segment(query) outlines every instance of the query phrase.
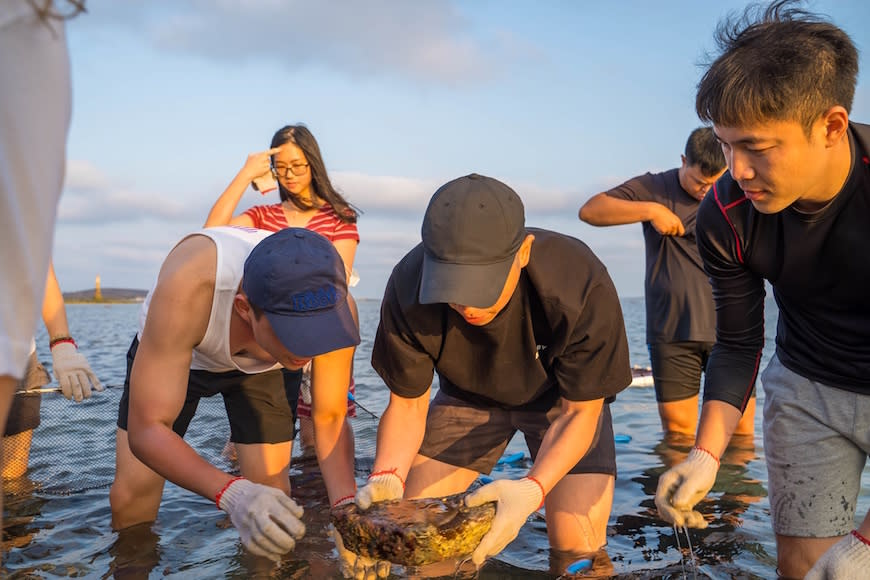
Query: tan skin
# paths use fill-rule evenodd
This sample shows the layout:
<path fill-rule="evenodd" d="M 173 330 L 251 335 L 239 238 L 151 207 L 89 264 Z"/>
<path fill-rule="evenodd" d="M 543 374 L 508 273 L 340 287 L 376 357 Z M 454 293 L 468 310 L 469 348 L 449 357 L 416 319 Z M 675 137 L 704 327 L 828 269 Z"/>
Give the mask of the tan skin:
<path fill-rule="evenodd" d="M 193 235 L 180 241 L 163 263 L 153 294 L 131 375 L 128 431 L 117 429 L 116 474 L 110 493 L 112 524 L 115 529 L 155 520 L 165 479 L 211 500 L 233 477 L 211 465 L 171 429 L 184 403 L 193 349 L 205 335 L 212 306 L 217 255 L 214 243 L 208 237 Z M 246 296 L 240 291 L 235 297 L 230 323 L 230 347 L 234 355 L 242 354 L 269 363 L 277 363 L 291 369 L 300 369 L 309 359 L 288 351 L 276 337 L 266 317 L 255 317 Z M 250 480 L 290 492 L 288 474 L 292 440 L 284 443 L 236 445 L 242 474 Z M 346 458 L 353 453 L 341 433 L 343 414 L 322 437 L 323 472 L 331 494 L 346 495 L 354 492 L 353 463 Z M 341 376 L 347 386 L 353 349 L 348 348 L 314 357 L 314 367 L 332 367 L 332 372 L 323 372 L 323 381 Z"/>
<path fill-rule="evenodd" d="M 562 398 L 561 413 L 547 431 L 535 462 L 528 474 L 539 481 L 546 492 L 547 529 L 551 547 L 555 550 L 577 553 L 587 553 L 597 551 L 606 542 L 606 525 L 612 505 L 614 477 L 603 474 L 568 475 L 568 471 L 585 455 L 593 441 L 595 426 L 603 407 L 603 399 L 576 402 Z M 417 454 L 423 439 L 430 396 L 430 388 L 417 398 L 404 398 L 391 393 L 389 404 L 381 419 L 378 432 L 377 451 L 373 471 L 395 469 L 406 482 L 405 498 L 436 497 L 462 492 L 479 476 L 478 472 L 454 466 Z M 528 263 L 534 236 L 529 234 L 518 251 L 500 296 L 492 307 L 479 308 L 450 304 L 469 324 L 480 326 L 492 321 L 508 302 L 516 289 L 521 271 Z"/>
<path fill-rule="evenodd" d="M 756 208 L 763 213 L 774 213 L 791 206 L 802 211 L 812 211 L 823 207 L 839 193 L 847 178 L 851 164 L 851 153 L 848 137 L 848 114 L 842 106 L 834 106 L 818 117 L 807 136 L 802 125 L 796 121 L 772 121 L 741 128 L 731 128 L 714 125 L 714 131 L 720 141 L 733 176 Z M 784 578 L 803 578 L 818 558 L 842 537 L 812 538 L 776 535 L 778 570 Z M 697 444 L 719 456 L 723 453 L 740 419 L 739 409 L 720 401 L 708 401 L 703 407 L 697 437 Z M 870 512 L 857 529 L 865 537 L 870 536 Z"/>
<path fill-rule="evenodd" d="M 594 226 L 607 226 L 628 224 L 649 221 L 652 226 L 661 236 L 685 236 L 685 228 L 678 216 L 665 206 L 657 202 L 635 201 L 619 199 L 602 192 L 591 198 L 580 208 L 578 215 L 581 220 Z M 658 409 L 663 430 L 667 433 L 694 434 L 697 427 L 699 398 L 697 395 L 686 399 L 658 403 Z M 681 154 L 681 166 L 678 172 L 680 185 L 685 192 L 700 203 L 707 192 L 724 173 L 725 169 L 713 175 L 705 176 L 697 165 L 689 165 L 685 156 Z M 735 433 L 750 435 L 754 432 L 756 401 L 753 397 L 748 404 Z"/>

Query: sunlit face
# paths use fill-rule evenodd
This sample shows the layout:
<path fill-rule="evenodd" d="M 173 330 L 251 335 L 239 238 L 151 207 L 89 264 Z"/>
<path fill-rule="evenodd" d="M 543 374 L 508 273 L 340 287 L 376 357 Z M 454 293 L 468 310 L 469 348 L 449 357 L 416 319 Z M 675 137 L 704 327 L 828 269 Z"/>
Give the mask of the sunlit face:
<path fill-rule="evenodd" d="M 258 317 L 254 316 L 252 310 L 249 321 L 254 339 L 258 346 L 276 362 L 281 364 L 285 368 L 289 370 L 298 370 L 305 366 L 311 359 L 310 357 L 301 357 L 296 355 L 287 349 L 275 334 L 270 323 L 265 315 Z"/>
<path fill-rule="evenodd" d="M 310 167 L 302 150 L 297 146 L 291 143 L 287 143 L 281 146 L 281 150 L 273 156 L 273 166 L 278 174 L 277 178 L 283 187 L 292 193 L 304 199 L 310 199 L 310 189 L 312 178 Z M 291 170 L 295 168 L 301 174 L 297 175 Z"/>
<path fill-rule="evenodd" d="M 678 173 L 680 185 L 690 195 L 699 201 L 703 199 L 707 192 L 724 173 L 726 169 L 724 168 L 719 172 L 711 176 L 704 175 L 699 166 L 688 164 L 685 156 L 681 156 L 682 161 L 682 165 Z"/>
<path fill-rule="evenodd" d="M 714 131 L 720 143 L 732 176 L 757 210 L 767 214 L 777 213 L 794 204 L 800 209 L 811 210 L 833 197 L 840 187 L 833 182 L 829 171 L 830 163 L 825 121 L 821 118 L 813 126 L 809 138 L 805 132 L 803 126 L 796 121 L 771 121 L 747 127 L 725 127 L 714 124 Z"/>
<path fill-rule="evenodd" d="M 481 308 L 449 303 L 450 307 L 462 316 L 465 321 L 474 326 L 483 326 L 491 322 L 504 308 L 508 303 L 513 295 L 518 283 L 522 269 L 528 263 L 531 244 L 534 238 L 532 235 L 528 235 L 515 256 L 500 296 L 492 306 Z"/>

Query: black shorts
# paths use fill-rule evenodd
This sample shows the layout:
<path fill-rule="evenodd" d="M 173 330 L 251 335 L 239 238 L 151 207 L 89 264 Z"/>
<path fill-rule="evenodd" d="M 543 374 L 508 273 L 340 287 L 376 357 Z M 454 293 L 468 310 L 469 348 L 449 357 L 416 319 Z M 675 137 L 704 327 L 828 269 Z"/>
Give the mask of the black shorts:
<path fill-rule="evenodd" d="M 701 373 L 705 371 L 708 360 L 712 352 L 714 343 L 704 342 L 675 342 L 673 343 L 653 343 L 648 345 L 657 402 L 662 403 L 681 401 L 699 395 L 701 380 Z M 755 396 L 754 387 L 751 396 Z"/>
<path fill-rule="evenodd" d="M 201 398 L 222 394 L 231 430 L 231 441 L 242 444 L 277 443 L 292 441 L 295 434 L 293 410 L 289 401 L 297 398 L 301 373 L 287 372 L 289 382 L 296 380 L 295 394 L 286 384 L 284 370 L 275 370 L 254 374 L 232 371 L 219 373 L 201 370 L 190 370 L 186 398 L 181 411 L 173 424 L 173 429 L 179 436 L 184 436 Z M 129 403 L 130 375 L 139 341 L 135 337 L 127 353 L 127 372 L 124 385 L 124 391 L 120 401 L 117 425 L 120 429 L 127 430 Z"/>
<path fill-rule="evenodd" d="M 652 343 L 648 345 L 653 376 L 656 399 L 659 403 L 675 402 L 695 397 L 700 393 L 701 375 L 705 368 L 713 347 L 713 343 L 707 342 L 674 342 L 672 343 Z"/>
<path fill-rule="evenodd" d="M 419 453 L 447 464 L 488 474 L 502 455 L 511 439 L 519 429 L 524 435 L 532 460 L 536 458 L 545 433 L 551 424 L 561 414 L 559 401 L 546 412 L 536 411 L 507 410 L 496 407 L 483 407 L 446 394 L 439 390 L 429 407 L 424 438 Z M 572 474 L 601 473 L 616 476 L 615 448 L 609 404 L 604 404 L 589 452 L 568 472 Z"/>
<path fill-rule="evenodd" d="M 17 392 L 14 396 L 9 412 L 3 436 L 10 436 L 36 429 L 40 424 L 41 393 L 37 393 Z M 40 388 L 50 383 L 51 379 L 46 370 L 38 360 L 34 351 L 29 358 L 24 377 L 19 383 L 16 390 L 23 391 Z"/>

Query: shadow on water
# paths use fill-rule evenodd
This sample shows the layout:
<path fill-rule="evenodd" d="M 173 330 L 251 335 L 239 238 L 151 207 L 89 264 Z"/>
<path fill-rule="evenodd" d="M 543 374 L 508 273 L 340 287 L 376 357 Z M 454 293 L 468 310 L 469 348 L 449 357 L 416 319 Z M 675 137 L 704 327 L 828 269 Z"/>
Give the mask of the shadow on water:
<path fill-rule="evenodd" d="M 80 405 L 72 405 L 58 395 L 43 396 L 43 422 L 34 435 L 33 460 L 27 477 L 5 483 L 3 543 L 6 552 L 0 576 L 17 579 L 71 577 L 109 579 L 184 578 L 340 578 L 338 556 L 327 534 L 329 509 L 323 482 L 314 460 L 295 456 L 291 474 L 293 497 L 305 508 L 306 535 L 280 565 L 246 554 L 226 515 L 205 499 L 167 483 L 157 522 L 116 532 L 111 529 L 108 490 L 114 463 L 114 425 L 125 366 L 125 353 L 137 325 L 138 305 L 91 306 L 69 306 L 70 327 L 103 383 L 113 387 Z M 724 456 L 714 491 L 698 506 L 709 522 L 708 529 L 688 532 L 698 568 L 693 568 L 685 536 L 676 537 L 674 529 L 657 518 L 653 498 L 660 473 L 686 456 L 692 442 L 678 439 L 662 440 L 652 388 L 630 388 L 620 394 L 612 407 L 617 445 L 618 475 L 606 549 L 593 556 L 593 564 L 576 577 L 663 578 L 773 578 L 775 553 L 766 489 L 766 474 L 758 420 L 755 438 L 735 442 Z M 516 538 L 496 559 L 489 561 L 478 571 L 448 563 L 445 569 L 393 569 L 394 577 L 558 578 L 578 556 L 550 552 L 543 518 L 534 515 Z M 356 359 L 357 400 L 378 415 L 386 405 L 389 393 L 368 362 L 378 315 L 378 301 L 360 301 L 362 340 Z M 205 456 L 227 472 L 234 466 L 220 454 L 228 432 L 221 400 L 211 399 L 202 402 L 187 439 Z M 372 467 L 377 421 L 363 412 L 353 422 L 356 439 L 358 480 L 361 484 Z M 643 332 L 644 316 L 642 298 L 622 301 L 633 363 L 648 364 Z M 530 466 L 522 437 L 511 441 L 505 454 L 526 453 L 525 459 L 496 467 L 491 478 L 521 478 Z M 50 361 L 45 334 L 37 337 L 40 360 Z M 869 497 L 865 490 L 859 500 L 858 513 L 866 512 Z"/>

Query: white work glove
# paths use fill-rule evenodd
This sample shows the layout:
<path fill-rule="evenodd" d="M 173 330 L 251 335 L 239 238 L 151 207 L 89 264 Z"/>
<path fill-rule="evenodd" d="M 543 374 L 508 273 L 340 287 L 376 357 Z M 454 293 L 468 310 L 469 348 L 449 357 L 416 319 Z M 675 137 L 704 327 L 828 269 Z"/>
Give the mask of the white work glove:
<path fill-rule="evenodd" d="M 331 525 L 328 533 L 332 538 L 336 546 L 341 562 L 341 571 L 344 578 L 352 578 L 356 580 L 373 580 L 376 578 L 387 578 L 390 573 L 391 566 L 390 562 L 382 560 L 377 560 L 357 554 L 345 548 L 341 537 L 337 530 Z"/>
<path fill-rule="evenodd" d="M 89 365 L 85 356 L 78 352 L 76 346 L 70 342 L 60 342 L 51 348 L 53 371 L 61 388 L 63 395 L 68 399 L 73 399 L 78 402 L 91 397 L 92 389 L 100 392 L 104 389 Z"/>
<path fill-rule="evenodd" d="M 870 570 L 870 547 L 854 535 L 850 533 L 828 549 L 816 563 L 805 577 L 805 580 L 848 580 L 866 578 Z"/>
<path fill-rule="evenodd" d="M 714 485 L 719 465 L 717 459 L 705 450 L 695 447 L 690 452 L 686 460 L 670 469 L 660 477 L 655 497 L 655 504 L 662 519 L 679 527 L 683 526 L 702 529 L 707 527 L 707 523 L 700 512 L 693 510 L 694 506 L 707 495 Z"/>
<path fill-rule="evenodd" d="M 358 490 L 355 496 L 354 501 L 360 509 L 365 510 L 369 508 L 372 503 L 389 500 L 401 499 L 404 493 L 404 483 L 394 470 L 374 472 L 368 478 L 367 484 Z"/>
<path fill-rule="evenodd" d="M 268 486 L 255 483 L 243 478 L 239 478 L 229 484 L 219 496 L 218 507 L 229 514 L 231 521 L 238 531 L 243 545 L 252 553 L 279 561 L 282 555 L 294 549 L 296 540 L 301 539 L 305 532 L 305 527 L 300 519 L 303 514 L 303 509 L 281 490 Z"/>
<path fill-rule="evenodd" d="M 497 555 L 514 539 L 531 514 L 542 504 L 544 496 L 543 489 L 537 481 L 526 477 L 518 480 L 498 480 L 483 486 L 465 498 L 465 502 L 468 507 L 476 507 L 492 501 L 497 502 L 495 515 L 490 529 L 472 554 L 472 561 L 477 567 L 481 566 L 486 558 Z"/>

